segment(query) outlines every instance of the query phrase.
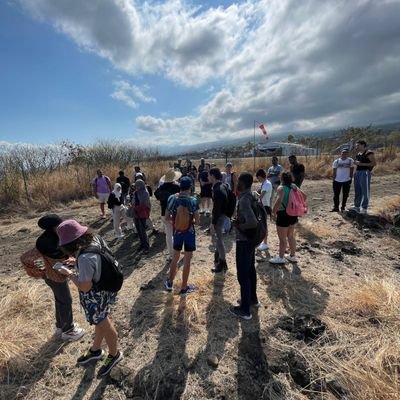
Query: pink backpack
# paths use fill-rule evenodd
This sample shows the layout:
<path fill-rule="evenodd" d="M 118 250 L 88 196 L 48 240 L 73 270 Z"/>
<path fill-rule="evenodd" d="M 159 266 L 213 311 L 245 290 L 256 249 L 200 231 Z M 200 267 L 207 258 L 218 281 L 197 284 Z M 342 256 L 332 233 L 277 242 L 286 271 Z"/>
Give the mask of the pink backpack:
<path fill-rule="evenodd" d="M 292 216 L 302 217 L 303 216 L 307 213 L 307 206 L 304 200 L 304 199 L 303 195 L 301 191 L 297 189 L 291 189 L 290 191 L 287 205 L 286 210 L 287 215 Z"/>

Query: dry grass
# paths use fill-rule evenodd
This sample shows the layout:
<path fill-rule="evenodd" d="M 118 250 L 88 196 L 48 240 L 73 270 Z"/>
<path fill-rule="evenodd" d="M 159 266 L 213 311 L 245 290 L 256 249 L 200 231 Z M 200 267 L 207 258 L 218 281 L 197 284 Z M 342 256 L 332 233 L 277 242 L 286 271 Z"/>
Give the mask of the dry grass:
<path fill-rule="evenodd" d="M 400 195 L 395 196 L 377 198 L 375 202 L 376 214 L 382 217 L 391 224 L 395 223 L 394 222 L 394 214 L 400 211 Z"/>
<path fill-rule="evenodd" d="M 348 294 L 332 306 L 333 315 L 327 319 L 329 330 L 324 345 L 316 352 L 305 348 L 305 355 L 308 359 L 309 364 L 314 366 L 314 376 L 317 381 L 321 379 L 333 382 L 352 398 L 367 400 L 392 400 L 399 399 L 400 393 L 399 379 L 400 367 L 400 292 L 397 283 L 393 280 L 376 281 L 368 280 L 357 290 Z M 338 393 L 340 399 L 344 393 Z"/>
<path fill-rule="evenodd" d="M 53 320 L 52 306 L 47 291 L 43 291 L 43 287 L 37 283 L 27 279 L 23 279 L 18 284 L 15 290 L 11 291 L 2 298 L 0 302 L 0 371 L 5 372 L 5 371 L 22 372 L 29 364 L 30 356 L 37 346 L 43 341 L 43 337 L 47 335 L 48 327 L 53 325 Z"/>

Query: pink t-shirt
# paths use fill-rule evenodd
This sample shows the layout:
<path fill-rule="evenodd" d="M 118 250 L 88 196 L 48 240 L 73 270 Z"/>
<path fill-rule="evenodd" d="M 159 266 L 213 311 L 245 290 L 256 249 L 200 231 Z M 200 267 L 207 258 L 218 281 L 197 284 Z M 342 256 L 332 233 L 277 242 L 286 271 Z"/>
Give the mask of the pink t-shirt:
<path fill-rule="evenodd" d="M 106 176 L 102 175 L 101 177 L 95 177 L 92 182 L 93 185 L 95 186 L 97 194 L 98 193 L 110 193 L 109 182 L 110 182 L 110 178 Z"/>

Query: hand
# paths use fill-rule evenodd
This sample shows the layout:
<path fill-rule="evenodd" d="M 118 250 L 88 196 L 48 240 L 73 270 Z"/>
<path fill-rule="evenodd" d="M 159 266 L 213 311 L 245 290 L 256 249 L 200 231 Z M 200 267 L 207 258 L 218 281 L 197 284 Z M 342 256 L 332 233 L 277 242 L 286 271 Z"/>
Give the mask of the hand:
<path fill-rule="evenodd" d="M 71 266 L 75 266 L 76 262 L 76 261 L 75 257 L 71 256 L 69 258 L 63 261 L 63 264 L 66 265 Z"/>
<path fill-rule="evenodd" d="M 215 226 L 216 225 L 212 224 L 210 226 L 210 234 L 213 235 L 215 234 Z"/>
<path fill-rule="evenodd" d="M 63 267 L 61 268 L 56 271 L 62 275 L 69 277 L 74 274 L 73 273 L 73 272 L 67 268 L 65 267 Z"/>
<path fill-rule="evenodd" d="M 356 160 L 355 159 L 353 163 L 356 165 L 360 165 L 360 161 Z"/>

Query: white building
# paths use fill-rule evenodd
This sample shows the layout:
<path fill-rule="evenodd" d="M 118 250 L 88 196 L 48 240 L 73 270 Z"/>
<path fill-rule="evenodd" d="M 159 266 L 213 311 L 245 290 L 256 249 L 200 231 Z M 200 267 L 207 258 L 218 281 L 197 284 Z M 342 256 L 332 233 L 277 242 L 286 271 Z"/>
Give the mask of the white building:
<path fill-rule="evenodd" d="M 294 155 L 319 155 L 319 150 L 315 148 L 306 147 L 302 145 L 294 143 L 270 142 L 271 143 L 259 144 L 257 146 L 257 151 L 264 153 L 271 156 L 276 155 L 288 156 L 293 154 Z"/>

